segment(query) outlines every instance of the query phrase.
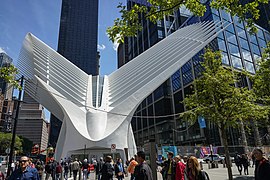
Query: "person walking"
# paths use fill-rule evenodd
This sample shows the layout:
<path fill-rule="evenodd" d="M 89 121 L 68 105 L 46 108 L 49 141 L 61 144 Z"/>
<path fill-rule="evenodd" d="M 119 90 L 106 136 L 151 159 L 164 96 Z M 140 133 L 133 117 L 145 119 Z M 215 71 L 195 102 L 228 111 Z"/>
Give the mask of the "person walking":
<path fill-rule="evenodd" d="M 255 149 L 253 152 L 253 154 L 256 160 L 255 165 L 255 173 L 254 171 L 255 176 L 255 180 L 269 180 L 270 178 L 270 163 L 267 159 L 263 157 L 263 153 L 261 149 Z"/>
<path fill-rule="evenodd" d="M 105 162 L 102 167 L 101 172 L 101 180 L 113 180 L 113 175 L 114 169 L 111 163 L 112 162 L 112 158 L 111 156 L 107 156 L 105 159 Z"/>
<path fill-rule="evenodd" d="M 176 167 L 175 174 L 175 180 L 184 180 L 184 173 L 186 166 L 181 160 L 181 158 L 178 154 L 177 156 L 175 156 Z"/>
<path fill-rule="evenodd" d="M 71 168 L 73 172 L 73 179 L 76 180 L 77 179 L 77 175 L 80 168 L 80 165 L 77 158 L 75 158 L 75 161 L 71 163 Z"/>
<path fill-rule="evenodd" d="M 118 158 L 116 163 L 114 167 L 116 178 L 119 180 L 123 180 L 124 179 L 124 175 L 125 173 L 123 164 L 121 159 L 119 158 Z"/>
<path fill-rule="evenodd" d="M 145 160 L 145 153 L 143 151 L 139 151 L 137 154 L 138 165 L 135 168 L 134 172 L 134 176 L 136 180 L 153 180 L 153 176 L 151 168 L 149 166 Z"/>
<path fill-rule="evenodd" d="M 33 168 L 29 166 L 29 158 L 26 156 L 22 156 L 20 159 L 20 167 L 14 171 L 13 171 L 11 175 L 8 179 L 9 180 L 39 180 L 39 177 L 38 172 L 36 168 Z"/>
<path fill-rule="evenodd" d="M 136 158 L 136 155 L 130 159 L 130 162 L 127 170 L 131 175 L 131 176 L 130 180 L 134 180 L 135 179 L 134 176 L 134 172 L 135 168 L 138 164 L 138 163 L 135 158 Z"/>
<path fill-rule="evenodd" d="M 1 170 L 0 172 L 0 180 L 5 180 L 5 176 L 3 172 Z"/>
<path fill-rule="evenodd" d="M 89 165 L 87 159 L 84 159 L 83 163 L 82 164 L 83 178 L 83 180 L 87 180 L 88 174 L 88 167 Z"/>
<path fill-rule="evenodd" d="M 97 162 L 96 173 L 96 178 L 99 180 L 101 179 L 101 170 L 104 163 L 103 158 L 104 157 L 100 157 L 100 161 Z"/>
<path fill-rule="evenodd" d="M 62 167 L 60 163 L 58 162 L 57 161 L 56 170 L 56 180 L 60 180 L 61 179 Z"/>
<path fill-rule="evenodd" d="M 69 167 L 68 162 L 65 162 L 64 165 L 64 179 L 67 180 L 68 178 Z"/>
<path fill-rule="evenodd" d="M 209 180 L 209 178 L 208 174 L 204 171 L 201 170 L 200 165 L 197 158 L 193 156 L 190 156 L 187 162 L 185 173 L 185 178 L 183 179 L 188 180 Z"/>
<path fill-rule="evenodd" d="M 240 174 L 241 176 L 242 174 L 242 163 L 240 162 L 242 162 L 240 154 L 237 153 L 235 157 L 235 165 L 236 165 L 238 170 Z"/>
<path fill-rule="evenodd" d="M 176 164 L 173 158 L 174 154 L 173 152 L 168 152 L 168 160 L 164 161 L 164 166 L 162 170 L 163 174 L 165 178 L 165 180 L 174 180 L 175 178 L 175 172 Z"/>
<path fill-rule="evenodd" d="M 244 174 L 246 175 L 250 174 L 248 172 L 248 170 L 249 163 L 247 155 L 243 154 L 242 155 L 241 159 L 241 163 L 243 166 L 244 170 Z"/>

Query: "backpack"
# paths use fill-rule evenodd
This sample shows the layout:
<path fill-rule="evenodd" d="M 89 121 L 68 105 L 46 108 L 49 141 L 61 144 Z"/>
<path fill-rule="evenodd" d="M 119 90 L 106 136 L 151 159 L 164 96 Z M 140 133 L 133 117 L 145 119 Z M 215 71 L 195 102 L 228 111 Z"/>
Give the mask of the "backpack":
<path fill-rule="evenodd" d="M 207 172 L 201 170 L 202 179 L 209 180 L 210 180 L 209 175 L 208 176 Z"/>
<path fill-rule="evenodd" d="M 56 165 L 56 173 L 61 173 L 62 172 L 62 168 L 59 164 L 57 167 Z"/>

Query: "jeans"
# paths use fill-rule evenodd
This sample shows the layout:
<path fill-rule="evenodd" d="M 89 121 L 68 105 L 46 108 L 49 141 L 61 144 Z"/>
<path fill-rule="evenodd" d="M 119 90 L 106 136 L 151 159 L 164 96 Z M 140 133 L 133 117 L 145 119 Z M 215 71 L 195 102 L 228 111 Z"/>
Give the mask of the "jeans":
<path fill-rule="evenodd" d="M 77 176 L 78 170 L 73 170 L 73 176 L 74 180 L 76 180 Z"/>
<path fill-rule="evenodd" d="M 83 180 L 87 180 L 88 175 L 88 171 L 89 170 L 85 169 L 83 171 Z"/>

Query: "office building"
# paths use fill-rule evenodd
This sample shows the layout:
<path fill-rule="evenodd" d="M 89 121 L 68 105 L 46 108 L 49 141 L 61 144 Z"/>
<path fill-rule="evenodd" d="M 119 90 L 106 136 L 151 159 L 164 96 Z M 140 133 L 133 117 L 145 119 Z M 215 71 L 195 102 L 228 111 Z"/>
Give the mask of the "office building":
<path fill-rule="evenodd" d="M 28 139 L 33 142 L 33 145 L 38 144 L 41 149 L 42 150 L 46 149 L 48 144 L 48 128 L 47 123 L 45 120 L 45 114 L 43 106 L 38 103 L 26 93 L 24 93 L 23 100 L 20 111 L 18 121 L 16 134 Z M 15 115 L 15 110 L 14 113 Z"/>
<path fill-rule="evenodd" d="M 149 138 L 154 138 L 157 144 L 164 145 L 207 145 L 212 144 L 216 146 L 221 146 L 218 129 L 212 123 L 206 123 L 207 127 L 203 129 L 199 127 L 199 123 L 191 124 L 184 121 L 179 118 L 179 113 L 184 112 L 185 108 L 182 102 L 185 97 L 193 92 L 193 80 L 198 77 L 203 68 L 199 64 L 202 60 L 200 56 L 204 52 L 201 51 L 177 71 L 166 81 L 142 102 L 134 114 L 132 122 L 132 126 L 137 146 L 142 146 Z M 226 11 L 211 9 L 207 5 L 207 11 L 203 17 L 189 16 L 188 20 L 185 15 L 186 22 L 176 20 L 181 16 L 181 9 L 176 12 L 180 12 L 180 16 L 175 15 L 166 17 L 163 21 L 157 22 L 157 24 L 150 26 L 149 22 L 145 20 L 147 23 L 143 23 L 143 30 L 138 33 L 136 37 L 132 37 L 126 38 L 126 43 L 119 46 L 118 59 L 118 66 L 125 64 L 162 39 L 180 27 L 195 23 L 201 21 L 222 21 L 224 25 L 232 22 L 232 24 L 213 41 L 209 44 L 213 49 L 222 51 L 222 60 L 224 65 L 233 67 L 240 70 L 244 69 L 254 75 L 256 68 L 256 59 L 261 56 L 262 50 L 270 39 L 270 35 L 268 31 L 258 26 L 258 33 L 254 35 L 249 34 L 243 22 L 239 22 L 237 17 L 231 17 Z M 264 142 L 254 141 L 254 136 L 262 136 L 267 132 L 263 129 L 259 131 L 258 128 L 251 128 L 252 133 L 243 135 L 239 129 L 230 128 L 228 136 L 228 141 L 230 146 L 240 146 L 246 143 L 252 146 L 263 144 Z M 239 86 L 251 86 L 249 80 L 243 76 Z M 140 4 L 140 1 L 128 0 L 128 7 L 134 5 L 134 3 Z"/>

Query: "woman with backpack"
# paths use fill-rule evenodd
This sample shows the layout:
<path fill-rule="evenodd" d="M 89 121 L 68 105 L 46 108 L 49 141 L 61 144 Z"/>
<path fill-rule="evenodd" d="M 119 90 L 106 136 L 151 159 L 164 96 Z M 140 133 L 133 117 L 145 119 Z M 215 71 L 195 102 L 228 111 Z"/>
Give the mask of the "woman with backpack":
<path fill-rule="evenodd" d="M 187 162 L 185 173 L 185 180 L 209 180 L 209 178 L 208 174 L 204 171 L 201 170 L 200 165 L 197 158 L 193 156 L 190 156 L 190 157 Z"/>

